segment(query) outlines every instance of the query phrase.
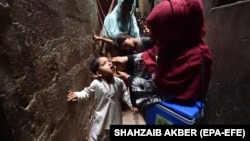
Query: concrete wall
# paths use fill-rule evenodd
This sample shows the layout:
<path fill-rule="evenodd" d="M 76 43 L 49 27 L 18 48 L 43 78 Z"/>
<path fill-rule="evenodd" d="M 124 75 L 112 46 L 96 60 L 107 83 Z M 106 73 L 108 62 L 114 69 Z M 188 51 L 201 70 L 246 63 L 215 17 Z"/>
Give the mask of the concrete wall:
<path fill-rule="evenodd" d="M 207 34 L 204 38 L 211 48 L 214 60 L 214 65 L 211 83 L 210 86 L 207 97 L 204 124 L 250 124 L 250 118 L 245 118 L 250 116 L 250 111 L 248 108 L 250 97 L 250 56 L 249 58 L 250 50 L 250 42 L 249 44 L 250 32 L 249 24 L 250 22 L 250 0 L 203 0 L 205 19 L 207 30 Z M 143 13 L 148 13 L 147 9 Z"/>
<path fill-rule="evenodd" d="M 212 77 L 211 83 L 207 98 L 207 106 L 205 112 L 205 117 L 204 124 L 250 124 L 250 109 L 249 111 L 250 89 L 250 44 L 249 40 L 250 36 L 250 27 L 249 29 L 250 17 L 249 13 L 250 7 L 250 0 L 240 1 L 229 4 L 218 6 L 212 1 L 208 1 L 204 0 L 206 11 L 206 15 L 207 33 L 205 38 L 211 49 L 213 54 L 214 60 L 214 71 Z"/>

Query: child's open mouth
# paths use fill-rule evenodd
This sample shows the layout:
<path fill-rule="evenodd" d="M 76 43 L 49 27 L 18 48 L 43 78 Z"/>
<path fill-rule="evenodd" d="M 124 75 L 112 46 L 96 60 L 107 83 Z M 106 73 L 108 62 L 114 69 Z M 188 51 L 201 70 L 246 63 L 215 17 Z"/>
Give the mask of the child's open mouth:
<path fill-rule="evenodd" d="M 115 71 L 115 66 L 112 65 L 110 68 L 114 73 Z"/>

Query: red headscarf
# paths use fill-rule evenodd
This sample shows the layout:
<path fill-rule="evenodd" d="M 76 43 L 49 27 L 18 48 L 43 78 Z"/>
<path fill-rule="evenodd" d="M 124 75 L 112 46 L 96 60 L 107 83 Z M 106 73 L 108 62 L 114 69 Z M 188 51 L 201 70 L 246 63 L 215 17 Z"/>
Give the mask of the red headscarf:
<path fill-rule="evenodd" d="M 203 6 L 201 0 L 162 0 L 158 5 L 157 4 L 147 18 L 145 22 L 157 44 L 151 49 L 143 53 L 144 62 L 148 67 L 149 70 L 154 71 L 155 76 L 154 80 L 159 89 L 168 93 L 175 95 L 178 99 L 193 100 L 197 100 L 201 92 L 201 84 L 204 85 L 205 92 L 207 91 L 212 71 L 212 59 L 210 51 L 207 45 L 203 41 L 202 39 L 205 34 L 205 28 L 203 12 Z M 205 82 L 202 84 L 202 72 L 206 72 L 204 74 Z M 205 68 L 203 71 L 202 66 L 203 62 L 205 62 Z"/>

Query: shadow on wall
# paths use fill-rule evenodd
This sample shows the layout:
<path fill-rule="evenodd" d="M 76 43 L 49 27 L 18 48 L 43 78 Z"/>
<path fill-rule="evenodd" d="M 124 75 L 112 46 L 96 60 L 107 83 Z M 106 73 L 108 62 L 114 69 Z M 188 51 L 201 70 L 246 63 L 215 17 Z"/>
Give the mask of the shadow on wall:
<path fill-rule="evenodd" d="M 4 5 L 3 3 L 1 6 L 0 4 L 0 33 L 2 33 L 11 22 L 11 18 L 9 14 L 9 5 L 7 4 Z"/>
<path fill-rule="evenodd" d="M 11 129 L 6 118 L 5 111 L 4 113 L 3 103 L 1 99 L 0 102 L 0 128 L 1 126 L 0 131 L 0 141 L 14 141 L 14 139 L 13 135 L 11 131 Z"/>
<path fill-rule="evenodd" d="M 9 125 L 4 111 L 4 106 L 3 101 L 4 100 L 0 99 L 0 141 L 14 141 L 14 138 L 11 129 Z M 9 12 L 9 5 L 7 4 L 2 4 L 0 3 L 0 35 L 6 30 L 8 25 L 10 25 L 11 21 L 11 18 Z M 0 55 L 1 58 L 1 62 L 3 60 L 5 59 L 1 57 L 3 55 Z M 3 88 L 0 88 L 0 92 L 1 90 Z M 0 41 L 1 43 L 1 39 L 0 37 Z M 0 97 L 1 99 L 1 95 Z M 0 65 L 1 67 L 1 64 Z"/>

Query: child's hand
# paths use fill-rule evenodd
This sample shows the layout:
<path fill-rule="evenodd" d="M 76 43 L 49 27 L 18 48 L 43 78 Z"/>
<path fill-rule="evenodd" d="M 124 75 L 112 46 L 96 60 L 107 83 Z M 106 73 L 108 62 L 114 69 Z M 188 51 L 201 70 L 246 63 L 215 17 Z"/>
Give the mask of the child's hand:
<path fill-rule="evenodd" d="M 131 111 L 135 113 L 136 112 L 138 112 L 138 108 L 133 106 L 130 107 Z"/>
<path fill-rule="evenodd" d="M 96 79 L 97 79 L 101 76 L 95 74 L 91 72 L 90 71 L 91 78 Z"/>
<path fill-rule="evenodd" d="M 77 101 L 78 99 L 77 100 L 77 95 L 72 91 L 68 91 L 67 100 L 68 101 Z"/>

